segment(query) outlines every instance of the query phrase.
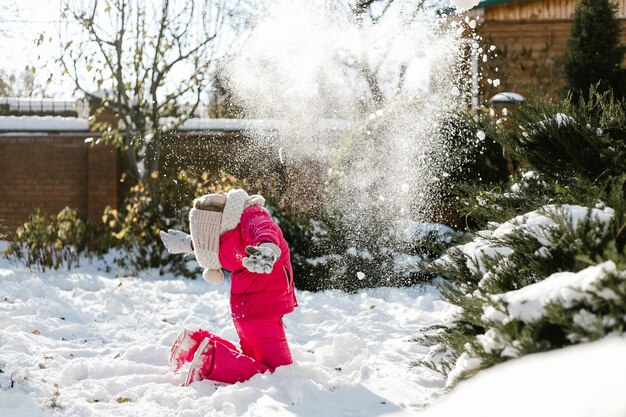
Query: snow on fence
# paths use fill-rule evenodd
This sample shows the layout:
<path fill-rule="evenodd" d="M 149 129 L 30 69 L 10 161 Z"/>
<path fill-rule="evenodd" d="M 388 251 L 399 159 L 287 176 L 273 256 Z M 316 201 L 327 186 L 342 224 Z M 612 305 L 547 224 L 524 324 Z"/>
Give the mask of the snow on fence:
<path fill-rule="evenodd" d="M 32 98 L 10 97 L 0 97 L 0 114 L 5 115 L 30 114 L 40 114 L 38 115 L 48 114 L 53 115 L 53 114 L 66 116 L 73 115 L 77 115 L 82 112 L 84 106 L 82 102 L 75 100 L 68 100 L 49 98 Z"/>

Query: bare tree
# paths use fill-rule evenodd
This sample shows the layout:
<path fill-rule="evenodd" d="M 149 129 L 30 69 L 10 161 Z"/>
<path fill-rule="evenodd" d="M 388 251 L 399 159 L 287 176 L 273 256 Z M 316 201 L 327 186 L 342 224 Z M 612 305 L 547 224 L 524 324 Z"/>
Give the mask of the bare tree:
<path fill-rule="evenodd" d="M 63 52 L 59 60 L 65 74 L 72 79 L 76 89 L 90 99 L 91 103 L 98 103 L 98 113 L 108 112 L 115 116 L 113 121 L 100 118 L 96 125 L 103 133 L 101 140 L 117 145 L 126 152 L 130 174 L 137 179 L 147 179 L 151 173 L 158 168 L 165 133 L 192 117 L 203 103 L 210 85 L 212 68 L 232 30 L 227 27 L 237 14 L 241 2 L 237 0 L 164 0 L 160 2 L 148 2 L 128 0 L 62 0 L 62 16 L 67 22 L 59 28 Z"/>
<path fill-rule="evenodd" d="M 407 26 L 418 17 L 419 13 L 424 9 L 425 0 L 337 0 L 336 4 L 337 8 L 349 14 L 356 25 L 362 28 L 379 24 L 393 6 L 405 8 L 404 13 L 407 17 L 405 22 Z M 378 107 L 385 101 L 385 89 L 381 84 L 381 69 L 385 62 L 386 55 L 381 56 L 376 62 L 369 56 L 365 48 L 362 56 L 347 56 L 343 58 L 342 65 L 347 69 L 356 72 L 364 81 L 369 91 L 370 103 L 361 103 L 366 110 L 371 106 Z M 400 91 L 404 85 L 407 63 L 401 63 L 398 72 L 396 91 Z M 393 36 L 387 40 L 391 44 L 394 40 Z M 403 27 L 398 27 L 398 34 L 402 31 Z"/>

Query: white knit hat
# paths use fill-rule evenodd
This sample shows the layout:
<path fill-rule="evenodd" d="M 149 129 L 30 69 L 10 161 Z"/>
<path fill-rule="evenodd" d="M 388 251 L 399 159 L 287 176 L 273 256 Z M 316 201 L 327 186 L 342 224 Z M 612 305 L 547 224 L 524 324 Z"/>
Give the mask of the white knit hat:
<path fill-rule="evenodd" d="M 193 246 L 197 261 L 205 269 L 203 273 L 203 278 L 208 282 L 216 285 L 222 282 L 224 278 L 221 269 L 221 264 L 218 257 L 219 253 L 219 242 L 222 213 L 192 208 L 190 212 L 190 228 Z"/>
<path fill-rule="evenodd" d="M 208 283 L 217 285 L 224 281 L 224 277 L 219 259 L 219 244 L 221 234 L 233 229 L 238 225 L 243 211 L 252 205 L 263 206 L 266 200 L 260 195 L 249 196 L 243 189 L 231 189 L 226 195 L 223 212 L 218 212 L 203 210 L 193 207 L 190 212 L 190 229 L 194 250 L 198 263 L 204 268 L 203 277 Z M 204 202 L 214 203 L 223 200 L 223 194 L 208 194 L 194 200 L 194 205 Z"/>

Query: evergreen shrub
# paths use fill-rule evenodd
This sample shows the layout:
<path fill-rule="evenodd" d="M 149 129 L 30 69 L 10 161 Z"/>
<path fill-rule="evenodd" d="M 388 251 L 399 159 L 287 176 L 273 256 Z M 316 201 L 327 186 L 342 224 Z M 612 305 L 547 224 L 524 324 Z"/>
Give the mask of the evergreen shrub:
<path fill-rule="evenodd" d="M 508 117 L 507 123 L 490 123 L 486 128 L 494 139 L 499 142 L 513 154 L 527 170 L 534 170 L 549 179 L 562 185 L 580 189 L 626 172 L 626 107 L 623 101 L 615 100 L 611 93 L 601 94 L 592 90 L 591 98 L 576 105 L 567 100 L 555 102 L 541 99 L 521 104 L 515 113 Z"/>
<path fill-rule="evenodd" d="M 416 340 L 430 346 L 430 353 L 420 362 L 447 375 L 451 385 L 489 366 L 530 353 L 555 349 L 624 332 L 626 297 L 626 167 L 624 102 L 614 100 L 610 93 L 600 94 L 592 90 L 590 99 L 574 106 L 567 100 L 554 103 L 531 99 L 506 120 L 482 119 L 480 128 L 510 152 L 520 164 L 517 173 L 508 184 L 465 188 L 475 193 L 464 196 L 460 210 L 474 218 L 475 227 L 466 243 L 449 248 L 443 257 L 429 264 L 424 270 L 443 278 L 435 281 L 444 299 L 459 308 L 447 323 L 426 329 Z"/>
<path fill-rule="evenodd" d="M 626 289 L 626 252 L 623 244 L 617 243 L 626 223 L 626 203 L 622 203 L 619 210 L 595 208 L 591 209 L 580 206 L 552 206 L 521 216 L 503 224 L 492 224 L 491 229 L 480 231 L 475 239 L 467 244 L 451 248 L 444 257 L 430 264 L 428 271 L 447 278 L 437 282 L 444 299 L 461 308 L 450 323 L 427 330 L 418 340 L 431 346 L 431 351 L 425 362 L 447 374 L 452 383 L 479 370 L 524 354 L 554 349 L 588 340 L 594 340 L 613 331 L 622 331 L 626 321 L 626 316 L 619 313 L 624 307 L 626 299 L 611 294 L 623 294 Z M 515 315 L 524 303 L 518 303 L 517 308 L 506 309 L 514 295 L 561 273 L 573 274 L 606 262 L 616 265 L 609 277 L 600 279 L 598 288 L 578 288 L 571 291 L 583 294 L 574 304 L 565 299 L 556 298 L 545 304 L 546 314 L 533 320 L 526 320 Z M 575 328 L 571 313 L 585 309 L 603 319 L 600 313 L 605 310 L 615 311 L 605 333 L 595 331 L 586 334 L 584 326 Z M 462 369 L 468 358 L 479 360 L 469 369 Z M 543 291 L 534 293 L 551 295 L 549 286 Z M 528 306 L 537 301 L 530 299 Z M 603 292 L 603 288 L 608 288 L 611 292 Z M 582 218 L 580 212 L 587 212 Z"/>
<path fill-rule="evenodd" d="M 612 89 L 621 98 L 626 93 L 624 79 L 625 72 L 620 67 L 623 61 L 626 48 L 621 42 L 622 27 L 617 15 L 618 7 L 612 0 L 579 0 L 576 6 L 570 36 L 568 40 L 564 71 L 565 87 L 572 95 L 575 102 L 580 98 L 589 99 L 589 88 L 594 85 L 601 93 Z"/>
<path fill-rule="evenodd" d="M 505 118 L 483 117 L 474 128 L 501 145 L 519 166 L 516 174 L 507 182 L 480 184 L 474 181 L 460 184 L 457 188 L 461 191 L 456 210 L 472 220 L 467 223 L 478 229 L 485 228 L 490 221 L 501 222 L 548 204 L 575 204 L 592 206 L 599 200 L 605 199 L 610 183 L 626 173 L 626 106 L 624 102 L 616 99 L 610 92 L 600 94 L 592 88 L 589 100 L 573 105 L 568 99 L 555 102 L 540 98 L 531 99 L 521 104 Z M 473 136 L 465 139 L 472 142 Z"/>

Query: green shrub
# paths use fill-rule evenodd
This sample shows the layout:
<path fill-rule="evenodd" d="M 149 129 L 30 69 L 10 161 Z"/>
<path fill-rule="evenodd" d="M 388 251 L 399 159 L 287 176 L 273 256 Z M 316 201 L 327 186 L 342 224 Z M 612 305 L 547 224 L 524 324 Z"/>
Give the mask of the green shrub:
<path fill-rule="evenodd" d="M 592 91 L 590 98 L 575 105 L 567 100 L 552 102 L 544 99 L 528 100 L 519 106 L 513 114 L 504 122 L 500 120 L 486 119 L 483 123 L 485 131 L 512 154 L 515 159 L 519 161 L 523 169 L 537 172 L 548 181 L 571 189 L 573 194 L 581 191 L 585 192 L 589 186 L 600 186 L 604 180 L 626 173 L 626 102 L 616 101 L 610 92 L 602 94 Z"/>
<path fill-rule="evenodd" d="M 457 199 L 453 208 L 464 216 L 466 225 L 475 229 L 484 229 L 490 221 L 500 222 L 548 204 L 575 204 L 592 206 L 599 200 L 604 201 L 612 180 L 626 174 L 626 104 L 622 101 L 616 101 L 610 92 L 600 94 L 592 90 L 590 99 L 575 105 L 566 100 L 555 102 L 542 99 L 531 99 L 520 105 L 505 118 L 484 117 L 471 129 L 484 132 L 486 139 L 490 139 L 500 144 L 517 164 L 517 173 L 507 181 L 481 185 L 473 181 L 456 184 Z M 474 134 L 470 134 L 466 141 L 471 142 Z"/>
<path fill-rule="evenodd" d="M 346 231 L 344 222 L 322 211 L 314 215 L 308 214 L 298 214 L 279 205 L 273 205 L 272 214 L 279 224 L 290 247 L 296 287 L 303 290 L 316 291 L 331 289 L 354 291 L 358 289 L 385 286 L 402 286 L 430 280 L 432 276 L 420 270 L 425 261 L 434 259 L 441 254 L 446 247 L 458 240 L 458 235 L 451 229 L 443 225 L 425 224 L 416 223 L 407 225 L 401 237 L 382 236 L 378 239 L 368 240 L 356 240 Z"/>
<path fill-rule="evenodd" d="M 608 262 L 581 270 L 578 274 L 565 272 L 567 278 L 573 282 L 567 289 L 554 294 L 550 293 L 552 281 L 564 277 L 556 275 L 549 276 L 545 281 L 534 286 L 543 284 L 545 301 L 533 294 L 507 293 L 499 297 L 495 296 L 486 297 L 482 305 L 481 325 L 486 329 L 463 348 L 469 357 L 480 359 L 482 368 L 528 354 L 556 349 L 579 343 L 593 341 L 611 335 L 622 335 L 626 329 L 626 270 L 616 268 L 612 260 Z M 523 304 L 537 304 L 524 310 Z M 580 277 L 586 277 L 588 282 L 580 283 Z"/>
<path fill-rule="evenodd" d="M 4 254 L 10 261 L 31 267 L 35 267 L 42 271 L 49 269 L 58 269 L 62 267 L 70 268 L 79 265 L 79 255 L 86 247 L 88 225 L 80 218 L 75 210 L 66 207 L 55 216 L 46 216 L 38 208 L 33 212 L 25 223 L 17 229 L 14 237 Z"/>

